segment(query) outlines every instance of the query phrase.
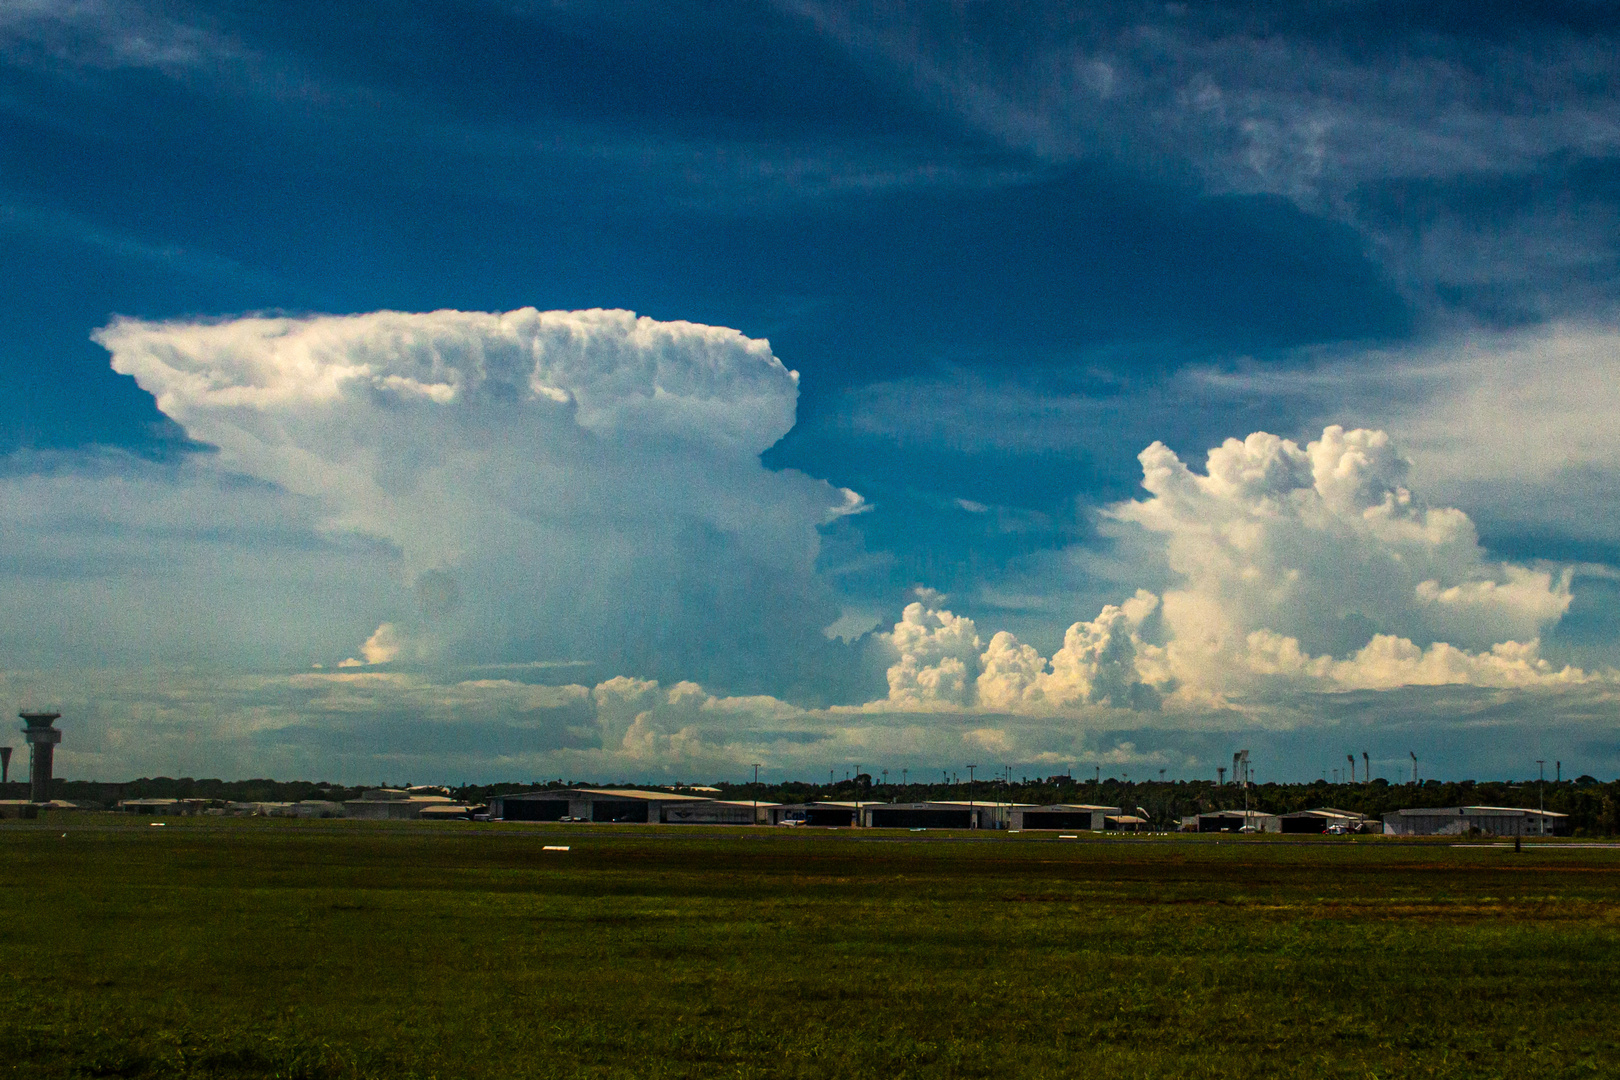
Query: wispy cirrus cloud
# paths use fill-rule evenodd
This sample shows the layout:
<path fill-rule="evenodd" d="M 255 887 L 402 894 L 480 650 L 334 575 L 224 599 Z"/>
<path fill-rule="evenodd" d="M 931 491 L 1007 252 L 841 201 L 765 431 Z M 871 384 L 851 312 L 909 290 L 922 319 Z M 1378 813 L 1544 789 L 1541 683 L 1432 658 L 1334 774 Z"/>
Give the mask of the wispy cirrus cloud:
<path fill-rule="evenodd" d="M 1441 9 L 1395 17 L 1378 4 L 1232 5 L 1122 3 L 1078 11 L 1066 4 L 948 7 L 901 3 L 860 7 L 797 0 L 781 5 L 866 62 L 907 76 L 921 96 L 1002 144 L 1050 162 L 1104 161 L 1193 184 L 1213 194 L 1272 194 L 1357 225 L 1408 293 L 1429 307 L 1459 308 L 1498 322 L 1576 313 L 1616 303 L 1613 174 L 1620 147 L 1620 103 L 1610 89 L 1620 78 L 1620 24 L 1595 8 Z"/>
<path fill-rule="evenodd" d="M 918 87 L 996 137 L 1054 160 L 1120 156 L 1158 169 L 1177 161 L 1217 191 L 1268 192 L 1310 201 L 1339 198 L 1364 181 L 1393 176 L 1434 177 L 1484 172 L 1514 173 L 1558 152 L 1605 155 L 1620 150 L 1620 105 L 1607 90 L 1620 72 L 1613 46 L 1618 27 L 1546 12 L 1463 20 L 1440 13 L 1395 21 L 1376 5 L 1308 5 L 1282 10 L 1260 5 L 1178 5 L 1123 3 L 1078 12 L 1064 4 L 953 8 L 901 3 L 854 8 L 798 0 L 783 5 L 856 52 L 909 73 Z"/>

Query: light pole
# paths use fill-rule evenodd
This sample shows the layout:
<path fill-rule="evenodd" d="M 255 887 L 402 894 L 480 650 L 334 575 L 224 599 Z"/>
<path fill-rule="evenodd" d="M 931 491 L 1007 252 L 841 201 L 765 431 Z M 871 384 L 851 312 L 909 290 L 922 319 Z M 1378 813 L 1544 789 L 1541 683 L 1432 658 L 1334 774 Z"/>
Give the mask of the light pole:
<path fill-rule="evenodd" d="M 1539 825 L 1537 834 L 1545 836 L 1544 783 L 1544 760 L 1538 758 L 1537 762 L 1539 770 L 1538 789 Z"/>
<path fill-rule="evenodd" d="M 976 767 L 976 764 L 967 764 L 970 776 L 969 784 L 970 828 L 977 828 L 976 814 L 974 808 L 973 772 Z"/>
<path fill-rule="evenodd" d="M 1249 787 L 1248 783 L 1249 771 L 1248 751 L 1244 751 L 1243 758 L 1243 778 L 1242 782 L 1244 794 L 1244 827 L 1252 824 L 1249 817 Z"/>
<path fill-rule="evenodd" d="M 753 763 L 754 774 L 753 793 L 753 824 L 759 824 L 758 813 L 758 778 L 760 763 Z"/>

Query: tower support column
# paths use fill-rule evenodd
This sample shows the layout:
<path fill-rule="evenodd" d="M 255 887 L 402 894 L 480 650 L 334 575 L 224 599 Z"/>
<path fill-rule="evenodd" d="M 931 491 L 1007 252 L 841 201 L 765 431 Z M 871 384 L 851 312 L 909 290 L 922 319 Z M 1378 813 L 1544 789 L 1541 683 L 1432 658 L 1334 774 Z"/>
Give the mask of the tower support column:
<path fill-rule="evenodd" d="M 51 725 L 62 714 L 54 712 L 29 713 L 24 711 L 18 715 L 25 721 L 24 734 L 30 749 L 30 763 L 31 801 L 37 803 L 49 802 L 53 768 L 54 747 L 61 742 L 62 732 Z"/>

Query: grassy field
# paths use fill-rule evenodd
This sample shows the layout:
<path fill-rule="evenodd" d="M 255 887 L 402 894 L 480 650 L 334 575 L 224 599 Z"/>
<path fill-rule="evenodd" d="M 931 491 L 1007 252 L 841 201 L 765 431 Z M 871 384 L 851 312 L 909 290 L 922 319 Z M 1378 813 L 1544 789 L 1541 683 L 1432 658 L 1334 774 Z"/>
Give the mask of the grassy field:
<path fill-rule="evenodd" d="M 1059 840 L 1053 837 L 625 826 L 497 826 L 195 819 L 154 827 L 101 814 L 0 826 L 6 918 L 0 1073 L 17 1076 L 560 1077 L 1543 1077 L 1620 1075 L 1620 850 L 1468 847 L 1366 838 L 1280 843 L 1268 838 Z"/>

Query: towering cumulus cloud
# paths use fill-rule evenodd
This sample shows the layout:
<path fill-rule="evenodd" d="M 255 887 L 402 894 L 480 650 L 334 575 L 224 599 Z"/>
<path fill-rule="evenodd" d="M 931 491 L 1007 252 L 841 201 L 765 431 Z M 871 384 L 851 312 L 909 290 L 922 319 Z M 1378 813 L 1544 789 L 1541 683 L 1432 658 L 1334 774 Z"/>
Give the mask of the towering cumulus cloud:
<path fill-rule="evenodd" d="M 798 380 L 762 342 L 722 328 L 656 321 L 623 311 L 545 312 L 526 309 L 503 314 L 382 312 L 348 317 L 250 318 L 208 323 L 116 322 L 96 334 L 117 371 L 133 376 L 193 438 L 218 446 L 221 466 L 316 501 L 328 529 L 375 536 L 396 548 L 415 601 L 390 621 L 388 656 L 516 660 L 579 656 L 644 674 L 747 686 L 815 662 L 828 645 L 819 631 L 839 614 L 814 572 L 819 524 L 859 506 L 856 495 L 799 474 L 764 470 L 758 455 L 792 428 Z"/>
<path fill-rule="evenodd" d="M 1159 692 L 1145 682 L 1137 664 L 1140 623 L 1157 607 L 1157 598 L 1144 590 L 1121 606 L 1109 605 L 1091 622 L 1077 622 L 1067 629 L 1063 646 L 1049 660 L 1008 632 L 997 632 L 984 647 L 973 620 L 912 602 L 888 639 L 897 659 L 889 669 L 889 698 L 872 706 L 930 711 L 976 707 L 991 711 L 1040 713 L 1066 711 L 1089 705 L 1122 708 L 1152 708 L 1158 704 Z"/>
<path fill-rule="evenodd" d="M 887 707 L 920 710 L 977 709 L 1011 713 L 1073 712 L 1090 706 L 1133 710 L 1224 705 L 1283 686 L 1321 690 L 1452 684 L 1515 686 L 1584 680 L 1582 671 L 1555 667 L 1539 655 L 1539 633 L 1562 616 L 1571 601 L 1570 576 L 1487 560 L 1471 520 L 1460 510 L 1425 506 L 1405 484 L 1408 466 L 1383 432 L 1330 427 L 1306 447 L 1264 432 L 1228 441 L 1209 453 L 1204 474 L 1195 473 L 1164 445 L 1156 442 L 1140 454 L 1148 498 L 1110 507 L 1109 516 L 1158 538 L 1169 570 L 1180 583 L 1159 597 L 1145 590 L 1068 629 L 1062 647 L 1049 660 L 1007 632 L 995 633 L 985 647 L 972 620 L 912 603 L 888 639 L 894 654 Z"/>
<path fill-rule="evenodd" d="M 1554 675 L 1535 653 L 1540 630 L 1561 617 L 1571 600 L 1568 576 L 1486 560 L 1472 522 L 1460 510 L 1427 507 L 1404 485 L 1407 464 L 1382 432 L 1330 427 L 1306 447 L 1260 432 L 1210 451 L 1204 476 L 1196 475 L 1160 443 L 1140 454 L 1149 499 L 1114 508 L 1113 514 L 1163 537 L 1169 566 L 1185 583 L 1162 597 L 1168 640 L 1161 660 L 1175 677 L 1198 686 L 1241 684 L 1246 675 L 1298 675 L 1345 688 L 1452 682 L 1516 684 Z"/>

